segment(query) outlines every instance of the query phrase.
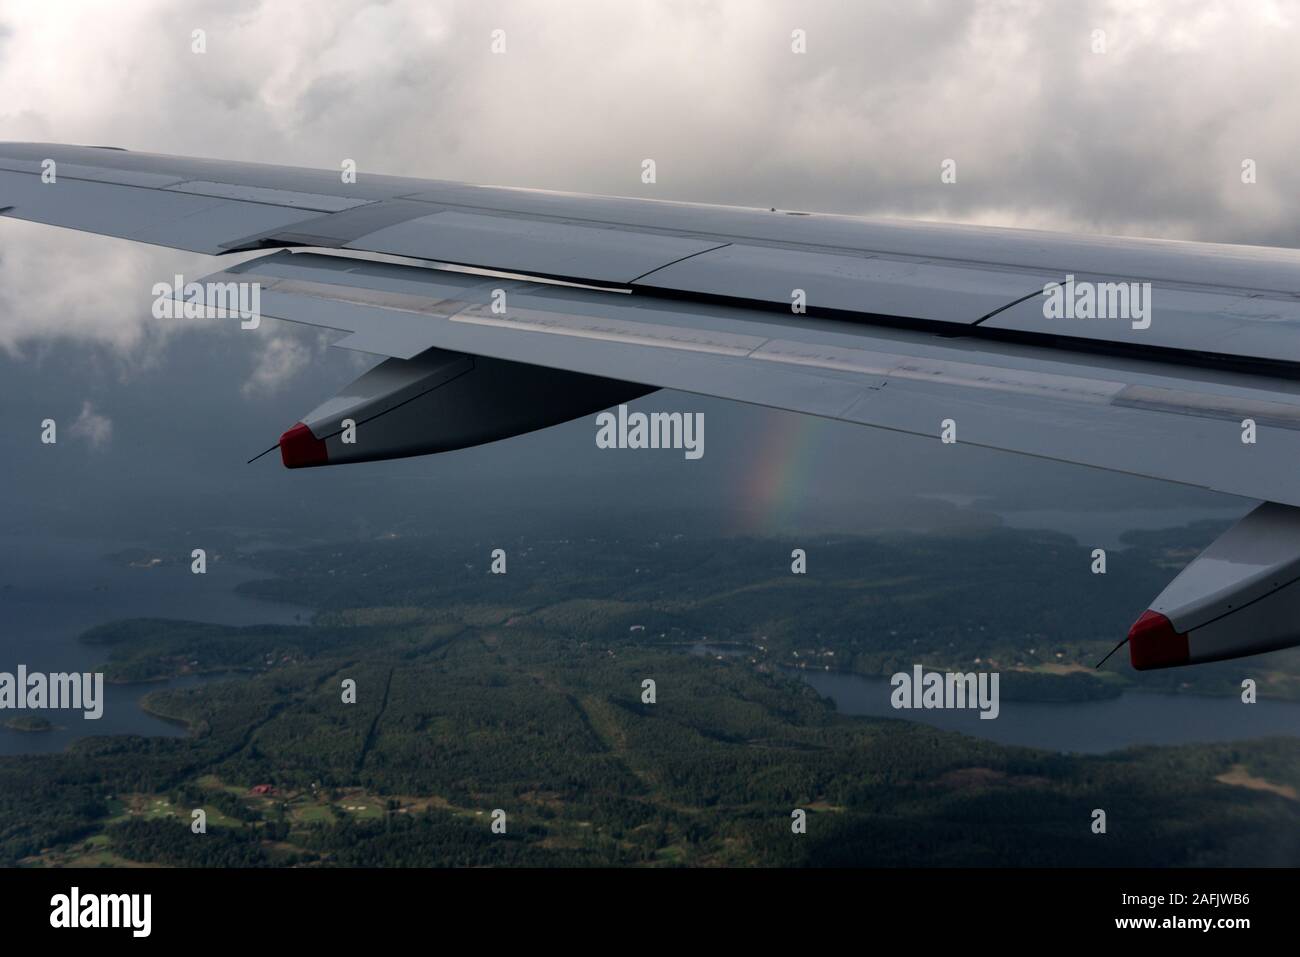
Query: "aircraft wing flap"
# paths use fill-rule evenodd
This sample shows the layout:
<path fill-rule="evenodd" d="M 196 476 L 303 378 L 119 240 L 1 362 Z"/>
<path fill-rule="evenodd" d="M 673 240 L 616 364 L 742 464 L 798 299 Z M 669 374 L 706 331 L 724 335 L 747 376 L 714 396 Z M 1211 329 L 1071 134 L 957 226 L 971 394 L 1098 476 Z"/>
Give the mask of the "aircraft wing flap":
<path fill-rule="evenodd" d="M 640 276 L 687 257 L 720 247 L 719 242 L 545 221 L 525 220 L 453 210 L 442 210 L 376 230 L 346 244 L 349 249 L 405 256 L 511 272 L 625 286 Z"/>
<path fill-rule="evenodd" d="M 167 187 L 184 181 L 184 177 L 175 174 L 152 172 L 144 170 L 118 169 L 97 165 L 66 162 L 58 165 L 53 169 L 56 174 L 66 179 L 159 189 Z M 10 158 L 0 157 L 0 170 L 40 176 L 44 171 L 44 161 L 33 158 Z"/>
<path fill-rule="evenodd" d="M 633 288 L 662 292 L 699 294 L 723 299 L 793 305 L 800 296 L 807 307 L 868 315 L 970 324 L 1022 298 L 1041 292 L 1045 284 L 1062 279 L 1057 274 L 993 268 L 977 264 L 792 250 L 779 247 L 732 244 L 671 263 L 633 282 Z"/>
<path fill-rule="evenodd" d="M 1041 294 L 1011 305 L 980 324 L 986 328 L 1121 344 L 1137 348 L 1157 347 L 1238 357 L 1300 362 L 1300 296 L 1277 292 L 1251 292 L 1229 288 L 1151 283 L 1146 287 L 1134 287 L 1116 277 L 1081 274 L 1061 288 L 1060 307 L 1051 316 L 1044 310 L 1048 299 Z M 1080 316 L 1082 291 L 1086 282 L 1096 304 L 1088 306 L 1094 316 Z M 1073 301 L 1069 314 L 1061 315 L 1067 301 Z M 1140 305 L 1144 315 L 1138 315 L 1134 305 Z M 1101 308 L 1107 315 L 1095 315 Z"/>
<path fill-rule="evenodd" d="M 188 180 L 160 187 L 167 190 L 217 198 L 238 200 L 327 213 L 339 212 L 376 202 L 372 200 L 342 197 L 286 189 L 243 186 L 199 180 Z"/>
<path fill-rule="evenodd" d="M 280 206 L 221 199 L 166 190 L 68 178 L 47 185 L 38 175 L 0 170 L 0 206 L 8 207 L 0 215 L 201 253 L 217 254 L 225 251 L 223 244 L 251 233 L 277 229 L 299 222 L 315 214 Z"/>

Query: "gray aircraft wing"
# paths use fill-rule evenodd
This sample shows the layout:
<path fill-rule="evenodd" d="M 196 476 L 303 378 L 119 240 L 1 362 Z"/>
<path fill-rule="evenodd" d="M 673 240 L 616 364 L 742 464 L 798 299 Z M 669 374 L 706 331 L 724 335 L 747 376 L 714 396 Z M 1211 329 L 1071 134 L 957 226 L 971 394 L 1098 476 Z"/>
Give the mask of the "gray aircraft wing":
<path fill-rule="evenodd" d="M 1101 237 L 735 208 L 478 186 L 419 179 L 164 156 L 103 148 L 0 143 L 0 215 L 215 255 L 273 251 L 205 278 L 179 297 L 218 309 L 230 289 L 256 287 L 259 314 L 339 330 L 338 345 L 385 357 L 381 364 L 299 422 L 281 440 L 282 458 L 291 467 L 397 457 L 477 444 L 578 416 L 657 388 L 671 388 L 1162 479 L 1300 508 L 1300 418 L 1300 251 Z M 1300 527 L 1269 512 L 1233 540 L 1234 555 L 1264 527 L 1300 554 Z M 368 261 L 369 253 L 405 257 L 431 265 Z M 1224 655 L 1192 647 L 1182 661 Z M 1144 647 L 1172 640 L 1147 628 Z M 351 421 L 363 439 L 346 441 L 343 421 Z M 1180 609 L 1166 607 L 1161 620 L 1179 625 Z M 1212 627 L 1199 605 L 1196 628 Z"/>
<path fill-rule="evenodd" d="M 244 282 L 260 287 L 262 315 L 343 331 L 336 345 L 405 361 L 438 349 L 720 397 L 939 438 L 950 419 L 949 437 L 961 442 L 1177 481 L 1230 493 L 1300 505 L 1300 485 L 1290 464 L 1300 462 L 1300 384 L 1283 377 L 1186 368 L 1175 362 L 1072 352 L 1040 345 L 981 340 L 681 300 L 648 300 L 636 295 L 308 253 L 277 252 L 203 278 L 199 288 Z M 1243 444 L 1241 421 L 1250 417 L 1256 422 L 1257 442 Z"/>

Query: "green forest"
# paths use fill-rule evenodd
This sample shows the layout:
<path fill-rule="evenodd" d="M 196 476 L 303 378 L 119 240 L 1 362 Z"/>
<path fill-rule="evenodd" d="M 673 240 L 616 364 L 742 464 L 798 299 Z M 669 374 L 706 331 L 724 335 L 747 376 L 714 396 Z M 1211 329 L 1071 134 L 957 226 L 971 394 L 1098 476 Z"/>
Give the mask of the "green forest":
<path fill-rule="evenodd" d="M 199 686 L 152 691 L 147 709 L 190 729 L 184 738 L 118 736 L 82 739 L 63 754 L 0 757 L 0 862 L 12 865 L 319 866 L 737 866 L 1146 866 L 1300 864 L 1300 739 L 1289 737 L 1221 745 L 1141 748 L 1088 757 L 1004 746 L 910 722 L 844 717 L 785 666 L 816 666 L 883 675 L 914 664 L 971 669 L 976 657 L 1001 669 L 1004 696 L 1046 700 L 1104 697 L 1133 686 L 1229 695 L 1240 681 L 1241 663 L 1137 676 L 1119 659 L 1098 673 L 1090 668 L 1209 530 L 1195 528 L 1135 537 L 1102 577 L 1090 573 L 1088 552 L 1061 536 L 1012 531 L 811 541 L 701 538 L 446 543 L 415 536 L 244 555 L 268 576 L 241 587 L 249 594 L 316 607 L 305 624 L 232 627 L 181 621 L 129 620 L 94 627 L 82 640 L 101 651 L 109 681 L 144 681 L 183 673 L 208 676 Z M 1300 697 L 1297 658 L 1283 653 L 1252 671 L 1266 697 Z M 689 653 L 698 642 L 727 643 L 737 652 L 721 657 Z M 507 550 L 508 573 L 490 575 L 488 555 L 495 546 Z M 790 574 L 790 551 L 807 550 L 808 574 Z M 1097 807 L 1106 811 L 1107 833 L 1090 828 Z M 806 812 L 806 833 L 791 829 L 795 810 Z M 193 832 L 194 810 L 203 810 L 206 832 Z"/>

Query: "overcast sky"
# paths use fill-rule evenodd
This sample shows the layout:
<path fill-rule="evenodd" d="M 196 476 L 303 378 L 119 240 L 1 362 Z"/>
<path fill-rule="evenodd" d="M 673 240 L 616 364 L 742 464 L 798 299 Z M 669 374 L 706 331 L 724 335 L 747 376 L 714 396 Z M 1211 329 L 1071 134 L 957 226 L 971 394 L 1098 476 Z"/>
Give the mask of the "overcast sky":
<path fill-rule="evenodd" d="M 1263 2 L 833 2 L 829 0 L 579 0 L 334 2 L 5 0 L 0 6 L 0 140 L 43 140 L 336 169 L 348 157 L 363 171 L 658 198 L 1275 245 L 1300 245 L 1297 94 L 1300 84 L 1300 4 Z M 263 446 L 304 411 L 328 394 L 358 371 L 316 337 L 272 323 L 223 352 L 210 345 L 222 333 L 151 319 L 149 287 L 161 276 L 205 274 L 217 267 L 206 258 L 10 220 L 0 223 L 0 349 L 9 368 L 22 363 L 78 428 L 88 455 L 122 442 L 124 390 L 174 388 L 178 349 L 203 349 L 222 359 L 217 397 L 235 418 L 263 424 Z M 657 161 L 657 183 L 640 183 L 644 158 Z M 957 183 L 940 183 L 945 159 L 957 161 Z M 770 429 L 774 413 L 752 413 L 750 429 Z M 1240 182 L 1245 159 L 1257 163 L 1257 183 Z M 194 30 L 205 31 L 206 54 L 192 52 Z M 795 30 L 804 31 L 806 54 L 791 50 Z M 495 30 L 504 31 L 505 53 L 491 51 Z M 181 411 L 185 396 L 165 399 Z"/>

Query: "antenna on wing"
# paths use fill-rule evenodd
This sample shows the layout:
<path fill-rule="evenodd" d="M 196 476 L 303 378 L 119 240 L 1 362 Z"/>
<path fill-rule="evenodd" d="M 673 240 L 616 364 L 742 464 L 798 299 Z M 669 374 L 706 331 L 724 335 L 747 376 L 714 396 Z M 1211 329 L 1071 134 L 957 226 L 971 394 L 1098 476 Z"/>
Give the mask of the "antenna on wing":
<path fill-rule="evenodd" d="M 1127 635 L 1123 640 L 1112 649 L 1095 667 L 1096 669 L 1100 669 L 1103 664 L 1117 651 L 1129 641 L 1129 637 Z"/>

